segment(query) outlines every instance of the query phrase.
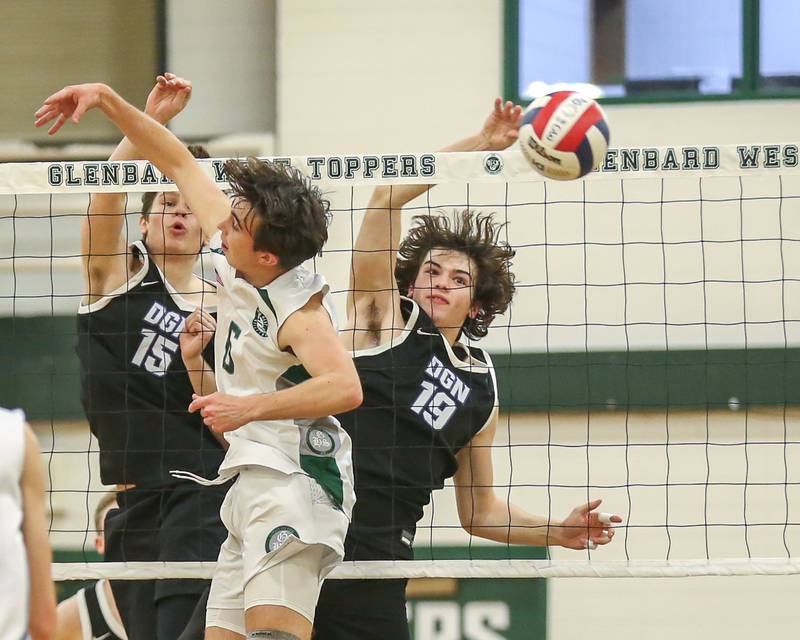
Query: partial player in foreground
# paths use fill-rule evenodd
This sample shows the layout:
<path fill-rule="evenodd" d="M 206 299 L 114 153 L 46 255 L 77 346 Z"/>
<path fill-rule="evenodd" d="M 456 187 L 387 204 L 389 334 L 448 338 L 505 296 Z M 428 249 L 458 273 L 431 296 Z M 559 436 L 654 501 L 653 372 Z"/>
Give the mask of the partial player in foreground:
<path fill-rule="evenodd" d="M 224 456 L 223 447 L 198 416 L 186 412 L 193 390 L 178 349 L 185 317 L 199 307 L 211 311 L 216 304 L 215 287 L 193 273 L 204 242 L 202 230 L 182 192 L 145 193 L 139 218 L 142 240 L 130 242 L 125 225 L 125 209 L 131 208 L 124 193 L 95 193 L 80 229 L 86 294 L 78 311 L 78 354 L 81 366 L 81 399 L 91 428 L 99 442 L 101 482 L 118 487 L 118 508 L 110 513 L 106 527 L 106 562 L 174 561 L 214 561 L 226 532 L 218 516 L 225 489 L 205 490 L 191 482 L 175 480 L 169 472 L 177 467 L 199 474 L 215 475 Z M 183 630 L 208 582 L 197 580 L 111 580 L 111 586 L 129 640 L 174 640 Z M 153 118 L 165 123 L 181 112 L 190 99 L 191 83 L 167 73 L 158 77 L 144 108 Z M 141 151 L 126 137 L 110 157 L 111 162 L 142 158 Z M 183 149 L 188 156 L 209 157 L 204 148 Z"/>
<path fill-rule="evenodd" d="M 318 253 L 327 239 L 328 206 L 317 190 L 292 169 L 252 159 L 246 162 L 230 161 L 224 166 L 233 192 L 233 204 L 171 132 L 127 103 L 105 85 L 70 86 L 48 98 L 36 114 L 38 126 L 54 120 L 52 134 L 70 117 L 76 123 L 88 109 L 100 108 L 163 173 L 174 179 L 210 241 L 220 287 L 215 347 L 217 392 L 196 399 L 189 408 L 200 411 L 207 424 L 225 434 L 230 445 L 216 483 L 237 476 L 221 510 L 229 533 L 220 554 L 209 597 L 205 638 L 279 638 L 286 640 L 309 638 L 321 580 L 342 557 L 344 538 L 353 501 L 349 437 L 329 415 L 351 410 L 361 403 L 361 388 L 351 359 L 337 338 L 325 279 L 303 269 L 300 264 Z"/>
<path fill-rule="evenodd" d="M 113 595 L 109 581 L 104 578 L 82 589 L 69 598 L 59 603 L 57 610 L 58 618 L 55 640 L 90 640 L 100 638 L 107 640 L 128 640 Z M 113 491 L 104 494 L 94 510 L 94 521 L 96 533 L 94 543 L 96 551 L 103 557 L 105 550 L 105 537 L 104 526 L 105 518 L 110 509 L 117 508 L 116 495 Z"/>
<path fill-rule="evenodd" d="M 48 527 L 45 519 L 44 472 L 41 462 L 39 445 L 33 432 L 26 423 L 22 412 L 0 409 L 0 429 L 3 444 L 0 448 L 0 503 L 3 507 L 0 523 L 0 547 L 2 551 L 0 558 L 0 638 L 16 639 L 29 637 L 33 640 L 50 640 L 55 630 L 56 620 L 56 605 L 55 590 L 51 575 L 52 554 L 48 539 Z"/>
<path fill-rule="evenodd" d="M 500 239 L 501 228 L 491 216 L 469 211 L 456 212 L 454 220 L 438 215 L 417 216 L 405 240 L 401 240 L 401 208 L 430 186 L 378 187 L 370 200 L 353 250 L 347 328 L 339 336 L 353 353 L 365 399 L 359 409 L 337 416 L 352 438 L 357 500 L 346 542 L 346 560 L 412 560 L 416 526 L 434 489 L 441 489 L 446 479 L 453 476 L 460 524 L 472 535 L 504 543 L 538 546 L 558 545 L 577 550 L 610 542 L 614 534 L 610 521 L 621 522 L 620 517 L 597 513 L 600 499 L 578 506 L 562 521 L 531 514 L 493 493 L 492 446 L 498 422 L 498 402 L 494 370 L 487 351 L 461 342 L 464 337 L 474 341 L 485 336 L 493 319 L 507 309 L 514 292 L 514 278 L 510 269 L 514 250 Z M 405 597 L 406 580 L 329 580 L 324 583 L 315 620 L 314 640 L 409 638 Z M 497 100 L 493 111 L 478 134 L 455 144 L 444 151 L 493 151 L 505 149 L 516 139 L 520 108 Z"/>

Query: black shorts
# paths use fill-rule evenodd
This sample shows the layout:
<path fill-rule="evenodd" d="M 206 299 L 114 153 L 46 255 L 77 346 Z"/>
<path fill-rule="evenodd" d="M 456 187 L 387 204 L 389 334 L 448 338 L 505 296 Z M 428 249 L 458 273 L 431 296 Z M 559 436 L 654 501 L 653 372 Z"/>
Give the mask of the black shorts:
<path fill-rule="evenodd" d="M 405 592 L 407 580 L 387 579 L 373 580 L 324 580 L 316 610 L 312 640 L 408 640 L 410 635 L 407 617 Z"/>
<path fill-rule="evenodd" d="M 132 489 L 117 494 L 118 508 L 108 512 L 105 522 L 105 561 L 114 562 L 170 561 L 215 561 L 227 532 L 219 517 L 219 509 L 229 486 L 205 487 L 187 482 L 167 487 Z M 112 590 L 129 638 L 155 638 L 159 615 L 168 616 L 168 612 L 159 612 L 159 603 L 173 596 L 189 596 L 197 598 L 209 584 L 208 580 L 167 579 L 145 581 L 137 580 L 111 581 Z M 189 606 L 185 599 L 180 608 L 184 610 Z"/>

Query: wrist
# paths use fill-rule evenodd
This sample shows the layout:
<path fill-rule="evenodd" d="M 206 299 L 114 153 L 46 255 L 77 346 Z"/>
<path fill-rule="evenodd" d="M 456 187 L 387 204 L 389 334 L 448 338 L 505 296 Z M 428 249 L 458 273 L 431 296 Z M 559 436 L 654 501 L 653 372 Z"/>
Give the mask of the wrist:
<path fill-rule="evenodd" d="M 246 406 L 245 415 L 248 422 L 266 419 L 262 416 L 263 413 L 262 401 L 265 397 L 265 395 L 255 395 L 250 397 L 249 401 Z"/>
<path fill-rule="evenodd" d="M 111 87 L 105 84 L 99 83 L 98 86 L 99 106 L 104 112 L 108 113 L 108 110 L 113 107 L 115 102 L 119 97 Z"/>
<path fill-rule="evenodd" d="M 206 363 L 201 353 L 195 354 L 189 354 L 182 352 L 182 357 L 186 371 L 203 371 L 206 367 Z"/>
<path fill-rule="evenodd" d="M 482 131 L 468 139 L 469 147 L 469 151 L 488 151 L 493 150 L 490 137 Z"/>
<path fill-rule="evenodd" d="M 565 539 L 563 522 L 558 520 L 550 521 L 547 531 L 547 535 L 546 546 L 564 546 Z"/>

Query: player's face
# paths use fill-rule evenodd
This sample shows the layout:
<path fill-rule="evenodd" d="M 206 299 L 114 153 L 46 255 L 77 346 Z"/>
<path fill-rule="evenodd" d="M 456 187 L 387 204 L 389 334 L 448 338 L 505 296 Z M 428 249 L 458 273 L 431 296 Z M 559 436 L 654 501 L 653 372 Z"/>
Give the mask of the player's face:
<path fill-rule="evenodd" d="M 255 250 L 253 237 L 254 225 L 250 219 L 251 206 L 244 199 L 237 199 L 232 202 L 231 215 L 217 226 L 222 231 L 222 249 L 230 265 L 247 276 L 258 273 L 265 266 L 274 266 L 275 262 L 274 256 L 266 252 Z"/>
<path fill-rule="evenodd" d="M 150 250 L 155 253 L 163 253 L 169 255 L 197 255 L 202 247 L 203 238 L 200 223 L 192 213 L 187 203 L 179 192 L 166 192 L 157 194 L 148 217 L 140 222 L 142 233 L 147 235 L 147 243 Z"/>
<path fill-rule="evenodd" d="M 460 252 L 441 249 L 433 249 L 427 255 L 422 263 L 414 283 L 409 287 L 409 295 L 432 319 L 439 329 L 460 328 L 468 317 L 474 317 L 477 312 L 477 308 L 473 301 L 474 285 L 477 278 L 477 268 L 472 260 L 466 255 Z"/>

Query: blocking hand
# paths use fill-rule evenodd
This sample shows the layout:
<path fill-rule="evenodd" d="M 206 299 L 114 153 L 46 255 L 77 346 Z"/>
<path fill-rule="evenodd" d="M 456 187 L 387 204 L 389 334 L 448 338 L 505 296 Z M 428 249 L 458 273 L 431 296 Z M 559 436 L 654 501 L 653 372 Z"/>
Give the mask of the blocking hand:
<path fill-rule="evenodd" d="M 496 98 L 492 112 L 483 125 L 480 134 L 489 149 L 498 151 L 508 148 L 518 137 L 518 132 L 522 108 L 509 101 L 503 103 L 502 98 Z"/>
<path fill-rule="evenodd" d="M 85 84 L 68 86 L 48 97 L 35 113 L 35 126 L 40 127 L 55 119 L 55 122 L 48 131 L 49 136 L 58 132 L 69 117 L 74 124 L 78 123 L 85 112 L 99 106 L 102 96 L 102 92 L 108 87 L 99 83 Z"/>
<path fill-rule="evenodd" d="M 156 77 L 156 83 L 148 96 L 144 111 L 161 124 L 165 124 L 182 111 L 191 99 L 192 85 L 190 81 L 170 73 L 165 73 Z"/>

